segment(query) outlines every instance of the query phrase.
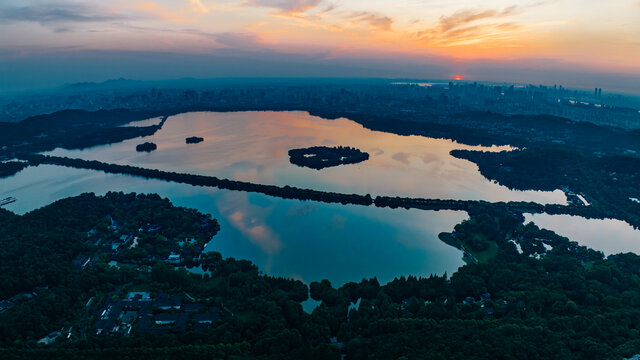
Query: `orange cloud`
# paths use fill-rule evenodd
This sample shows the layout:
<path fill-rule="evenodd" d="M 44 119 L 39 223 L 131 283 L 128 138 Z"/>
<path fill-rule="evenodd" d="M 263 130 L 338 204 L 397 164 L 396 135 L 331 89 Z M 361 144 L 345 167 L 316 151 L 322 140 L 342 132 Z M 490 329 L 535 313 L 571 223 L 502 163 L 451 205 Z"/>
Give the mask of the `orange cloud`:
<path fill-rule="evenodd" d="M 469 9 L 461 10 L 449 16 L 441 16 L 440 21 L 439 28 L 441 32 L 447 32 L 465 25 L 482 19 L 491 18 L 496 18 L 510 16 L 515 14 L 519 11 L 517 6 L 511 6 L 501 11 L 495 10 L 487 10 L 481 11 Z"/>
<path fill-rule="evenodd" d="M 348 18 L 355 23 L 364 23 L 376 29 L 386 31 L 390 31 L 394 20 L 387 16 L 380 15 L 370 12 L 359 12 L 351 14 Z"/>
<path fill-rule="evenodd" d="M 511 6 L 502 10 L 492 9 L 485 10 L 471 9 L 464 9 L 447 16 L 441 16 L 437 25 L 417 33 L 418 40 L 427 46 L 441 46 L 445 47 L 483 43 L 491 41 L 502 43 L 502 46 L 508 46 L 509 41 L 517 41 L 516 37 L 511 35 L 513 32 L 524 27 L 524 25 L 512 21 L 502 22 L 496 22 L 495 20 L 507 18 L 520 14 L 524 8 L 517 6 Z M 538 6 L 543 3 L 537 3 L 527 7 Z"/>

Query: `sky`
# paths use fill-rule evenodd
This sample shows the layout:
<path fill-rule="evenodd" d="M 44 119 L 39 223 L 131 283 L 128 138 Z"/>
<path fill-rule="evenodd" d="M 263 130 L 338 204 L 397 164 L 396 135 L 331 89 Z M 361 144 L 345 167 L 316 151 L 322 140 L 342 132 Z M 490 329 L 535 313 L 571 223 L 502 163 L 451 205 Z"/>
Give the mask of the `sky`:
<path fill-rule="evenodd" d="M 0 91 L 20 90 L 83 81 L 100 81 L 122 77 L 144 80 L 190 77 L 200 78 L 257 76 L 368 77 L 462 78 L 473 80 L 555 84 L 585 88 L 600 87 L 640 94 L 640 0 L 464 0 L 129 0 L 1 0 L 0 9 Z"/>

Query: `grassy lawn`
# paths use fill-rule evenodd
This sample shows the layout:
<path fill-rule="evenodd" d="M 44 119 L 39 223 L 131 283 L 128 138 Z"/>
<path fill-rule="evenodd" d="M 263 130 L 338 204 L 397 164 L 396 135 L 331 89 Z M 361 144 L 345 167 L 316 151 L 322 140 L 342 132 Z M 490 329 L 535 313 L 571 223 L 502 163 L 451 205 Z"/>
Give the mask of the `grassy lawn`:
<path fill-rule="evenodd" d="M 490 242 L 489 244 L 489 248 L 483 251 L 476 252 L 472 251 L 470 251 L 473 256 L 477 259 L 479 263 L 486 263 L 493 259 L 497 254 L 498 250 L 498 245 L 494 242 Z"/>
<path fill-rule="evenodd" d="M 468 250 L 471 255 L 480 263 L 485 263 L 489 261 L 494 258 L 497 254 L 498 250 L 498 245 L 494 242 L 489 242 L 489 246 L 488 249 L 481 251 L 474 251 Z M 467 246 L 462 242 L 458 239 L 453 238 L 449 232 L 443 232 L 438 235 L 439 239 L 449 245 L 459 249 L 469 249 L 469 246 Z M 482 236 L 478 234 L 477 236 Z"/>

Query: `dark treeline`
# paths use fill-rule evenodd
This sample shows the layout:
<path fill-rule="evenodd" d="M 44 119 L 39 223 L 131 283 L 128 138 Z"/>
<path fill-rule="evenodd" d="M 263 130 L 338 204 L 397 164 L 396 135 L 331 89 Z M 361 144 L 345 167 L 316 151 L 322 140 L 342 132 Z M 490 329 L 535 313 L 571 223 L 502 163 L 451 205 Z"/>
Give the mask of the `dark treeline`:
<path fill-rule="evenodd" d="M 407 198 L 397 197 L 377 196 L 374 200 L 374 204 L 379 207 L 431 210 L 456 210 L 469 211 L 470 208 L 477 205 L 485 206 L 490 205 L 503 210 L 518 213 L 543 213 L 559 215 L 563 214 L 581 216 L 587 218 L 594 219 L 615 218 L 616 213 L 592 206 L 581 206 L 550 204 L 541 204 L 533 202 L 499 202 L 491 203 L 484 201 L 467 200 L 435 199 Z"/>
<path fill-rule="evenodd" d="M 430 199 L 408 198 L 397 197 L 377 196 L 374 201 L 374 204 L 379 207 L 402 208 L 408 209 L 413 208 L 425 210 L 459 210 L 468 211 L 471 201 L 446 199 L 448 200 L 436 199 Z"/>
<path fill-rule="evenodd" d="M 69 149 L 83 149 L 89 147 L 114 143 L 121 142 L 128 139 L 139 137 L 143 137 L 152 135 L 160 129 L 162 125 L 154 125 L 150 126 L 141 127 L 125 126 L 98 130 L 89 134 L 80 136 L 70 139 L 61 145 L 62 148 Z"/>
<path fill-rule="evenodd" d="M 339 146 L 337 147 L 316 146 L 312 147 L 296 149 L 292 149 L 288 151 L 291 163 L 300 166 L 312 168 L 318 170 L 323 168 L 347 164 L 353 164 L 365 161 L 369 159 L 369 154 L 360 150 L 355 148 Z"/>
<path fill-rule="evenodd" d="M 148 169 L 126 165 L 111 164 L 98 161 L 92 161 L 62 157 L 40 155 L 34 154 L 18 155 L 22 159 L 27 160 L 31 165 L 48 164 L 103 171 L 109 173 L 131 175 L 189 184 L 196 186 L 207 186 L 230 190 L 255 192 L 287 199 L 310 200 L 333 203 L 371 205 L 373 201 L 370 195 L 346 194 L 328 192 L 285 186 L 265 185 L 219 178 L 212 176 L 197 175 L 164 171 L 153 169 Z"/>
<path fill-rule="evenodd" d="M 27 163 L 18 161 L 9 161 L 5 162 L 0 162 L 0 178 L 2 178 L 10 176 L 15 174 L 27 167 L 28 165 Z"/>

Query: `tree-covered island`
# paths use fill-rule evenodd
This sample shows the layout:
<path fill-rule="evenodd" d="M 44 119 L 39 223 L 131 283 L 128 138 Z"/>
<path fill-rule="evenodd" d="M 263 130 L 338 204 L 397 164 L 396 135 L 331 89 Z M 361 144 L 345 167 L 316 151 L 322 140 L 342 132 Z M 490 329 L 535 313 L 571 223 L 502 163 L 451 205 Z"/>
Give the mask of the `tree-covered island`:
<path fill-rule="evenodd" d="M 199 143 L 204 141 L 204 138 L 195 136 L 190 136 L 192 137 L 187 137 L 185 140 L 187 145 L 188 144 L 194 144 Z"/>
<path fill-rule="evenodd" d="M 157 149 L 157 145 L 155 143 L 149 142 L 144 142 L 146 143 L 138 144 L 136 147 L 136 151 L 141 152 L 149 152 L 153 151 Z"/>
<path fill-rule="evenodd" d="M 314 147 L 294 149 L 288 151 L 291 163 L 303 167 L 307 167 L 319 170 L 328 167 L 362 162 L 369 159 L 369 154 L 358 149 L 347 146 L 328 147 L 324 146 L 314 146 Z"/>

